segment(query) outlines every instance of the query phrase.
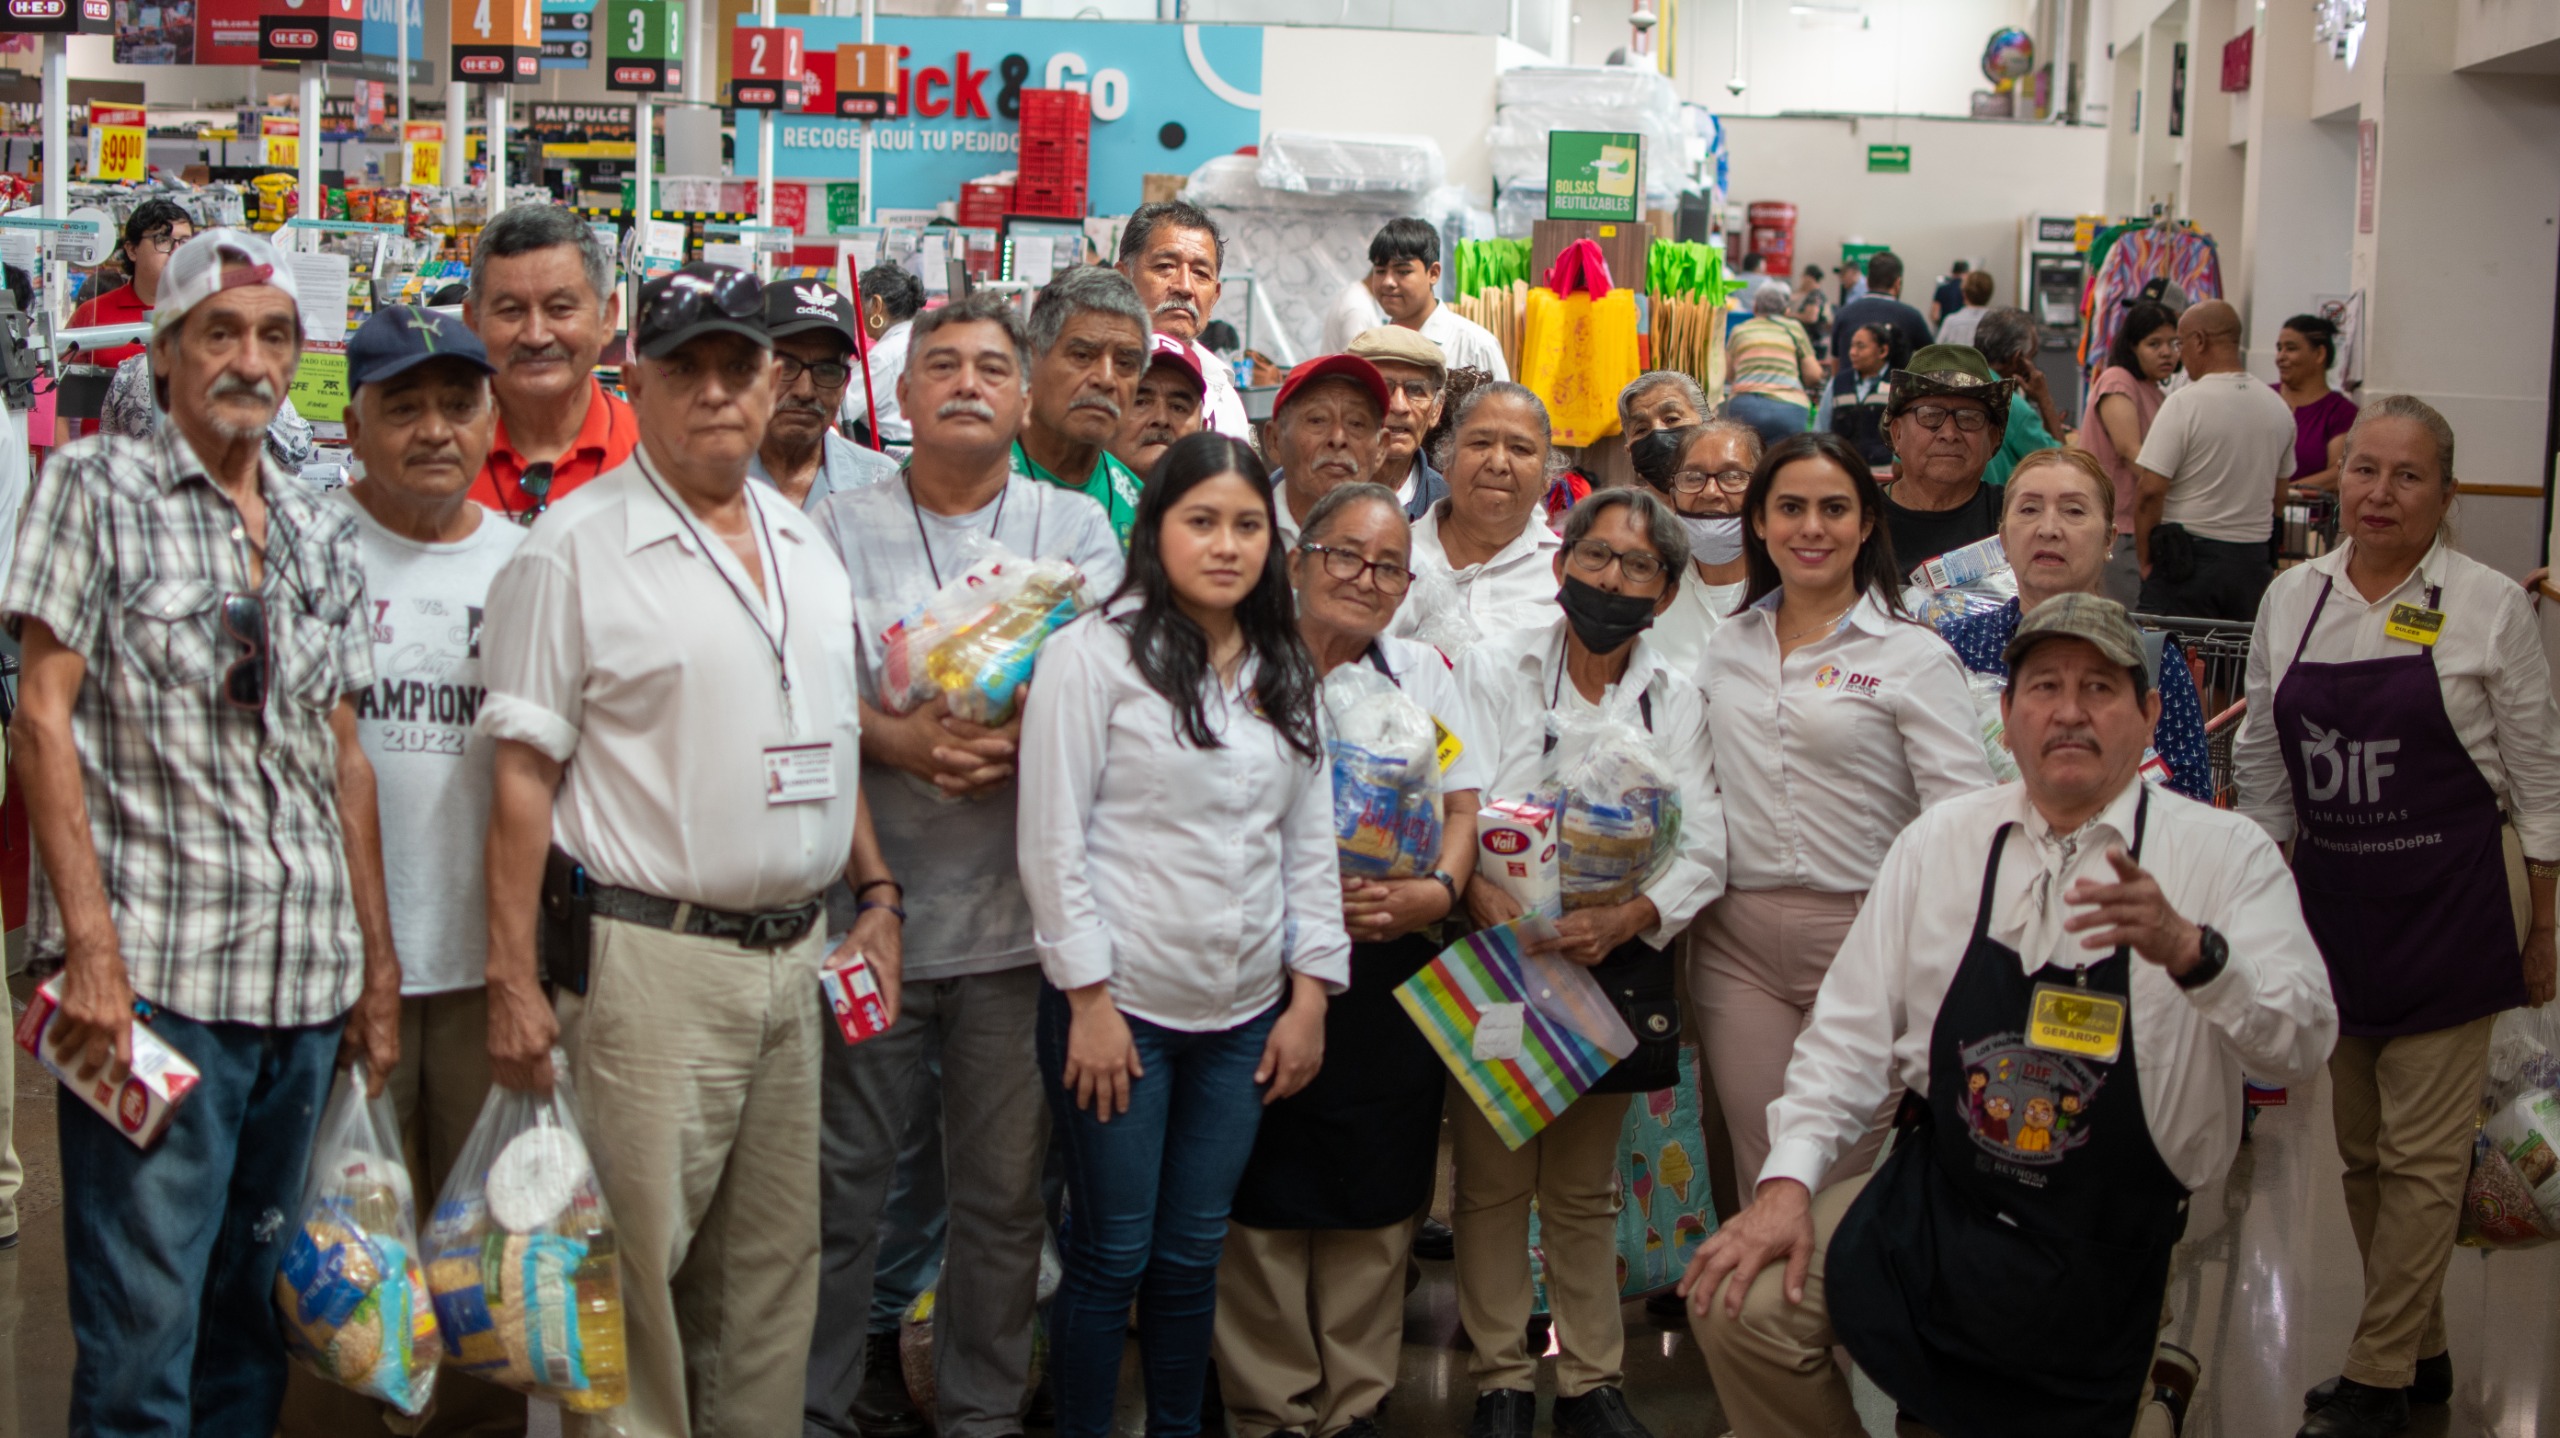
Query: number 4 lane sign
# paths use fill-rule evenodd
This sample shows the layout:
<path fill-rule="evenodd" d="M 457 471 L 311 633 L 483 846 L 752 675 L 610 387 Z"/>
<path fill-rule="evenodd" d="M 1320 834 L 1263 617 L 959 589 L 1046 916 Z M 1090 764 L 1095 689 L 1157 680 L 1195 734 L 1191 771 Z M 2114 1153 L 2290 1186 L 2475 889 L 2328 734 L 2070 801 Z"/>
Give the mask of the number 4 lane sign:
<path fill-rule="evenodd" d="M 533 83 L 540 78 L 540 42 L 538 0 L 452 0 L 452 79 L 488 83 Z"/>

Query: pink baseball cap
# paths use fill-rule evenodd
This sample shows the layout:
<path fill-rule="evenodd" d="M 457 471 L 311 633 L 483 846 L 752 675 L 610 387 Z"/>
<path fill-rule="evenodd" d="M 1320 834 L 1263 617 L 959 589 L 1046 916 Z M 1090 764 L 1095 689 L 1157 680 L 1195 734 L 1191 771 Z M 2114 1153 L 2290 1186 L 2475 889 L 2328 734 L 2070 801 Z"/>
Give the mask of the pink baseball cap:
<path fill-rule="evenodd" d="M 1149 368 L 1162 363 L 1176 367 L 1189 376 L 1204 397 L 1206 389 L 1205 376 L 1198 360 L 1187 341 L 1161 332 L 1150 334 Z"/>

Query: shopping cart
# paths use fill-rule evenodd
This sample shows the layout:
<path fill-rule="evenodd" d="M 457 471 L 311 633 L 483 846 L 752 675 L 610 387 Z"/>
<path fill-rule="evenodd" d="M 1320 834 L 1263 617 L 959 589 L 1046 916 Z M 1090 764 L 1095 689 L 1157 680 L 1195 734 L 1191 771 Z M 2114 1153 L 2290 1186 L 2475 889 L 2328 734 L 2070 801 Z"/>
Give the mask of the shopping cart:
<path fill-rule="evenodd" d="M 2298 490 L 2288 494 L 2281 511 L 2282 525 L 2278 556 L 2279 565 L 2316 558 L 2336 547 L 2339 541 L 2340 510 L 2337 494 L 2329 492 Z"/>
<path fill-rule="evenodd" d="M 2211 769 L 2211 785 L 2216 807 L 2229 808 L 2236 806 L 2236 783 L 2233 765 L 2233 750 L 2239 725 L 2246 711 L 2245 680 L 2253 627 L 2250 622 L 2183 618 L 2137 613 L 2131 617 L 2139 628 L 2172 636 L 2183 650 L 2202 703 Z"/>

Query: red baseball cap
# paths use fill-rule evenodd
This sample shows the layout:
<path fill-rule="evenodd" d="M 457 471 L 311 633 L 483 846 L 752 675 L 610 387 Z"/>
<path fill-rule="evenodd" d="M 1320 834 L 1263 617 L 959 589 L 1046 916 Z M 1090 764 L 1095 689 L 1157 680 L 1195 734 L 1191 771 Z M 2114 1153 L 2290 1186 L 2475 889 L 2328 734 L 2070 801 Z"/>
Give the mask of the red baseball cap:
<path fill-rule="evenodd" d="M 1389 407 L 1389 391 L 1383 376 L 1369 361 L 1349 354 L 1331 354 L 1303 361 L 1290 371 L 1275 396 L 1273 410 L 1275 416 L 1287 407 L 1295 395 L 1312 383 L 1331 378 L 1348 379 L 1360 385 L 1370 396 L 1382 417 Z"/>
<path fill-rule="evenodd" d="M 1162 332 L 1155 332 L 1150 335 L 1150 354 L 1148 363 L 1150 368 L 1158 364 L 1166 364 L 1176 367 L 1189 376 L 1200 393 L 1205 397 L 1206 386 L 1204 373 L 1197 358 L 1186 341 Z"/>

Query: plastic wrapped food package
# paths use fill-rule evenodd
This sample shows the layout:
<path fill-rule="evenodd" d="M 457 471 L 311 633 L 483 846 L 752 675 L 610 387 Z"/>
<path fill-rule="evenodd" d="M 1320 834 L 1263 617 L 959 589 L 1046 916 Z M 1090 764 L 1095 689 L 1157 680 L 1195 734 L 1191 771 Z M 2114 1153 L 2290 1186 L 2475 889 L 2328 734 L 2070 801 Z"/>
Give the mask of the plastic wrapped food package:
<path fill-rule="evenodd" d="M 1681 821 L 1680 787 L 1655 758 L 1646 731 L 1618 705 L 1605 712 L 1552 719 L 1566 733 L 1556 752 L 1570 756 L 1557 778 L 1558 883 L 1564 911 L 1630 902 L 1668 861 L 1677 846 Z"/>
<path fill-rule="evenodd" d="M 1967 670 L 1966 681 L 1975 705 L 1978 727 L 1987 760 L 1995 782 L 2004 783 L 2021 777 L 2016 761 L 2006 742 L 2001 702 L 2008 681 L 2001 675 Z"/>
<path fill-rule="evenodd" d="M 1423 135 L 1345 134 L 1277 130 L 1265 137 L 1258 149 L 1256 179 L 1266 189 L 1300 193 L 1351 193 L 1358 192 L 1425 193 L 1446 183 L 1447 165 L 1436 139 Z"/>
<path fill-rule="evenodd" d="M 565 1060 L 554 1051 L 555 1089 L 547 1096 L 493 1087 L 435 1209 L 427 1235 L 427 1274 L 449 1364 L 485 1381 L 556 1401 L 569 1411 L 595 1416 L 620 1406 L 627 1393 L 627 1373 L 615 1230 L 597 1173 L 579 1135 Z"/>
<path fill-rule="evenodd" d="M 1936 628 L 1975 614 L 1989 612 L 2018 597 L 2017 581 L 1997 535 L 1933 558 L 1913 568 L 1904 595 L 1906 609 L 1921 622 Z"/>
<path fill-rule="evenodd" d="M 2465 1192 L 2458 1242 L 2482 1248 L 2528 1248 L 2560 1239 L 2560 1011 L 2548 1008 L 2511 1010 L 2496 1018 L 2486 1068 L 2481 1125 L 2475 1140 L 2472 1168 Z"/>
<path fill-rule="evenodd" d="M 405 1164 L 389 1092 L 367 1099 L 365 1067 L 360 1063 L 337 1077 L 318 1132 L 293 1234 L 278 1269 L 276 1293 L 287 1350 L 316 1375 L 415 1416 L 427 1406 L 443 1348 L 421 1264 L 413 1187 Z"/>
<path fill-rule="evenodd" d="M 1331 760 L 1336 835 L 1343 875 L 1364 878 L 1408 878 L 1427 873 L 1437 865 L 1443 830 L 1443 807 L 1436 730 L 1430 715 L 1383 674 L 1367 664 L 1343 664 L 1326 677 L 1321 690 L 1325 735 Z"/>
<path fill-rule="evenodd" d="M 1091 605 L 1088 589 L 1075 565 L 1060 559 L 1026 560 L 992 541 L 979 538 L 966 556 L 967 567 L 897 622 L 883 636 L 881 695 L 891 712 L 908 713 L 944 695 L 954 717 L 992 726 L 1008 722 L 1017 710 L 1020 687 L 1030 677 L 1039 649 L 1048 636 Z"/>

